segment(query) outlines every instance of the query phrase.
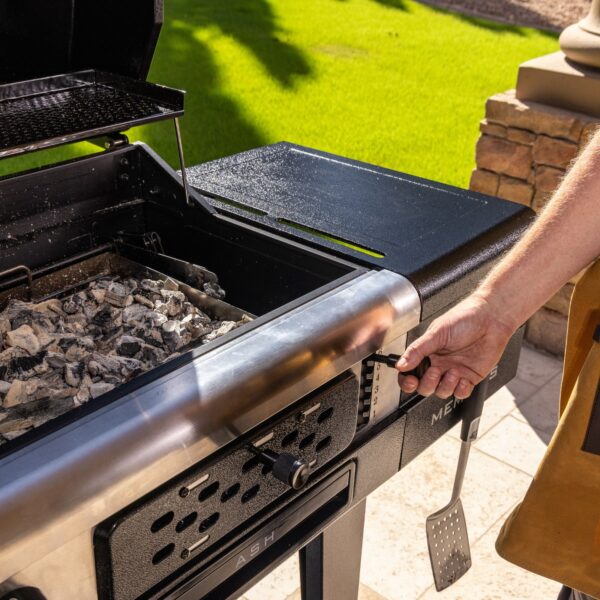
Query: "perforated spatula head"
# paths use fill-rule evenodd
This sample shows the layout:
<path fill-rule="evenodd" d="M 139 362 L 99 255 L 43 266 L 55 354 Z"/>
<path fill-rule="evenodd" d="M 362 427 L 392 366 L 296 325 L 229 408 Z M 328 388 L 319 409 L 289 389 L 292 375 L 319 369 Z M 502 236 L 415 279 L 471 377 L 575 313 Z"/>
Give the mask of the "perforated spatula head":
<path fill-rule="evenodd" d="M 477 437 L 480 418 L 483 410 L 484 401 L 487 396 L 488 379 L 487 378 L 475 387 L 469 399 L 464 402 L 462 411 L 461 446 L 451 499 L 445 507 L 429 516 L 426 521 L 426 532 L 431 563 L 436 589 L 440 591 L 450 586 L 469 570 L 472 563 L 466 521 L 460 496 L 467 465 L 471 444 Z"/>
<path fill-rule="evenodd" d="M 441 510 L 429 516 L 426 521 L 426 531 L 430 558 L 435 585 L 438 592 L 450 586 L 467 572 L 471 566 L 471 555 L 466 522 L 461 500 L 457 498 Z"/>

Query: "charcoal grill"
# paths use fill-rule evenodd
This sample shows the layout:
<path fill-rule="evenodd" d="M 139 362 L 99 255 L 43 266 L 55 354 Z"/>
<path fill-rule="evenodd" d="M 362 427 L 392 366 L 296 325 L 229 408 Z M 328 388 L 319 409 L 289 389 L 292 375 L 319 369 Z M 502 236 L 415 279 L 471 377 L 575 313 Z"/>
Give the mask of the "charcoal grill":
<path fill-rule="evenodd" d="M 145 144 L 130 144 L 123 133 L 129 126 L 183 115 L 183 93 L 145 82 L 162 19 L 161 0 L 56 0 L 2 0 L 0 10 L 0 157 L 91 138 L 106 149 L 102 153 L 0 178 L 0 299 L 28 291 L 54 293 L 64 284 L 79 286 L 92 273 L 80 265 L 101 265 L 109 252 L 191 285 L 214 272 L 227 292 L 228 309 L 255 316 L 252 321 L 209 344 L 190 348 L 180 356 L 0 447 L 0 598 L 31 600 L 190 600 L 235 598 L 294 552 L 300 551 L 302 593 L 305 600 L 357 597 L 365 500 L 369 493 L 400 470 L 461 419 L 460 401 L 400 394 L 394 371 L 370 359 L 373 353 L 400 353 L 433 319 L 465 296 L 526 228 L 532 215 L 524 207 L 287 143 L 278 144 L 186 169 L 178 124 L 175 128 L 182 168 L 179 175 Z M 517 333 L 492 375 L 490 395 L 514 376 L 522 337 Z"/>

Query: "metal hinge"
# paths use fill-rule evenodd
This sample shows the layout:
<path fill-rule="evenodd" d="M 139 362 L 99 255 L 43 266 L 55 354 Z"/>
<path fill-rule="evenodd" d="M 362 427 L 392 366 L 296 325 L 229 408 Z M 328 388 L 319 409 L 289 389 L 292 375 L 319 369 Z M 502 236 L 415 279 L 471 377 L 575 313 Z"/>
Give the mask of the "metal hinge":
<path fill-rule="evenodd" d="M 129 139 L 125 134 L 121 133 L 112 133 L 105 136 L 90 139 L 89 142 L 107 151 L 113 150 L 129 144 Z"/>

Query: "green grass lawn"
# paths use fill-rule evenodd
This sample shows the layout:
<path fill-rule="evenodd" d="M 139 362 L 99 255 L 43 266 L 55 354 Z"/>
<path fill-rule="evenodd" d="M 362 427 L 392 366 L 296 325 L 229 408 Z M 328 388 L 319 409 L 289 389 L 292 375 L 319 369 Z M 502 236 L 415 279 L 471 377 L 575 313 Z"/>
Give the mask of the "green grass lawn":
<path fill-rule="evenodd" d="M 554 34 L 490 23 L 441 11 L 407 0 L 167 0 L 164 25 L 149 80 L 187 90 L 186 115 L 182 122 L 186 161 L 190 165 L 282 139 L 465 187 L 474 163 L 474 149 L 486 97 L 515 86 L 518 65 L 525 60 L 558 49 Z M 158 123 L 132 131 L 130 137 L 146 141 L 173 164 L 177 165 L 172 123 Z M 40 153 L 25 157 L 0 161 L 0 174 L 36 165 L 44 158 Z M 87 144 L 48 151 L 46 160 L 57 160 L 90 150 Z"/>

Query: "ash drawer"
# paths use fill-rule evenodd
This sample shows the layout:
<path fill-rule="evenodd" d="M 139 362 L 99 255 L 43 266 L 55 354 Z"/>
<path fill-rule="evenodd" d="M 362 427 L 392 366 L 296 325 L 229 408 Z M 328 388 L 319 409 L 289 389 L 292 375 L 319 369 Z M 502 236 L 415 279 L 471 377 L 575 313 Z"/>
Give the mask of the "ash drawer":
<path fill-rule="evenodd" d="M 99 525 L 94 538 L 99 599 L 104 600 L 136 600 L 191 568 L 198 568 L 219 550 L 259 523 L 268 513 L 293 499 L 298 493 L 285 483 L 278 480 L 248 447 L 249 443 L 277 453 L 286 452 L 309 463 L 313 471 L 326 464 L 348 447 L 356 432 L 359 384 L 355 376 L 349 373 L 339 377 L 297 403 L 284 414 L 213 457 L 202 462 L 187 472 Z"/>

